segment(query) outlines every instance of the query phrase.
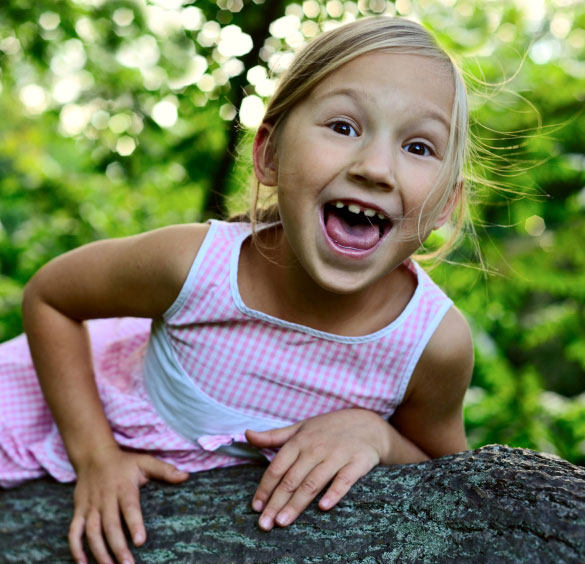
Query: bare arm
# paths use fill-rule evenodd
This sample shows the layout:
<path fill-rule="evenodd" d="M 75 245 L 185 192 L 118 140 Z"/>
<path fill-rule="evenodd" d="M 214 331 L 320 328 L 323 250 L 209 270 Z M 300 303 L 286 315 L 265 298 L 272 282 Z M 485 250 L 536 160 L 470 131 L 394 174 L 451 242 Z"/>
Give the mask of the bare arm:
<path fill-rule="evenodd" d="M 39 380 L 63 437 L 73 464 L 89 452 L 114 443 L 96 391 L 88 338 L 83 321 L 88 319 L 123 316 L 155 317 L 160 315 L 171 305 L 178 293 L 208 226 L 178 226 L 123 239 L 99 241 L 61 256 L 50 262 L 35 275 L 26 287 L 23 303 L 24 323 Z"/>
<path fill-rule="evenodd" d="M 68 253 L 50 262 L 37 273 L 26 287 L 23 303 L 24 324 L 38 377 L 46 399 L 61 433 L 69 456 L 78 474 L 78 488 L 76 492 L 76 509 L 89 502 L 79 500 L 78 490 L 90 481 L 106 481 L 105 470 L 116 457 L 124 464 L 103 410 L 94 379 L 89 338 L 83 321 L 87 319 L 122 316 L 156 317 L 162 314 L 172 303 L 178 293 L 207 230 L 207 226 L 188 225 L 164 229 L 129 238 L 97 242 Z M 83 518 L 74 519 L 70 541 L 76 559 L 85 561 L 79 540 L 85 527 L 92 550 L 100 562 L 108 562 L 107 550 L 100 540 L 105 511 L 98 520 L 88 508 Z M 108 540 L 120 562 L 127 550 L 120 527 L 112 526 Z M 141 520 L 134 509 L 126 519 L 132 532 L 142 535 Z M 117 507 L 108 509 L 110 517 L 120 514 Z M 128 501 L 129 506 L 137 503 Z"/>
<path fill-rule="evenodd" d="M 468 324 L 457 309 L 452 308 L 446 315 L 429 342 L 417 366 L 407 389 L 404 400 L 390 420 L 391 424 L 403 437 L 411 442 L 432 458 L 461 451 L 467 448 L 463 418 L 463 399 L 471 379 L 473 368 L 473 344 Z"/>

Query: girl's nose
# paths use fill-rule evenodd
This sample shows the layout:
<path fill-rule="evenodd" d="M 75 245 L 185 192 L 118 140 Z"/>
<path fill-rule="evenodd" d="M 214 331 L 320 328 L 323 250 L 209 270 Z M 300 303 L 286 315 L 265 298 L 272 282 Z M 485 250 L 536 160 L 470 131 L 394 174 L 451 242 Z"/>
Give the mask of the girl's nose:
<path fill-rule="evenodd" d="M 391 190 L 395 187 L 394 164 L 394 160 L 390 143 L 382 140 L 375 140 L 373 139 L 359 149 L 349 169 L 349 175 L 354 181 L 371 186 L 375 186 L 385 190 Z"/>

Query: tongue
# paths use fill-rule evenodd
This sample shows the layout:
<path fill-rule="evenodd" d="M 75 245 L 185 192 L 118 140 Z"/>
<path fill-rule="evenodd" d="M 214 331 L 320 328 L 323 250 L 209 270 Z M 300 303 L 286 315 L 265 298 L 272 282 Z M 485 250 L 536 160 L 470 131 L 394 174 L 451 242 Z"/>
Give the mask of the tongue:
<path fill-rule="evenodd" d="M 339 245 L 345 247 L 362 250 L 367 250 L 372 248 L 379 242 L 379 229 L 376 225 L 366 224 L 350 224 L 341 217 L 333 213 L 329 213 L 326 222 L 326 230 L 330 238 Z"/>

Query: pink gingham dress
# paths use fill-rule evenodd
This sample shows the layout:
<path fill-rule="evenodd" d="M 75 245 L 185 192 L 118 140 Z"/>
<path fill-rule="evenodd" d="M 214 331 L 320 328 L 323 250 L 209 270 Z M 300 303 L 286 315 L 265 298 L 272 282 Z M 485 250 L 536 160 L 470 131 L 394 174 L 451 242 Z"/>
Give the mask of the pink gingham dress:
<path fill-rule="evenodd" d="M 316 415 L 345 408 L 362 407 L 389 418 L 401 402 L 410 378 L 426 344 L 453 303 L 415 262 L 407 263 L 417 277 L 417 287 L 412 299 L 397 319 L 383 329 L 369 335 L 349 337 L 327 333 L 278 319 L 245 306 L 237 286 L 237 270 L 241 244 L 250 234 L 249 224 L 213 221 L 178 298 L 160 320 L 152 320 L 127 318 L 90 321 L 89 326 L 98 390 L 116 440 L 125 447 L 147 451 L 185 470 L 192 472 L 241 463 L 259 454 L 245 443 L 245 428 L 263 430 L 285 425 Z M 7 487 L 48 473 L 61 482 L 72 481 L 76 477 L 38 384 L 24 335 L 0 345 L 0 486 Z M 267 450 L 261 454 L 269 458 L 274 454 Z"/>

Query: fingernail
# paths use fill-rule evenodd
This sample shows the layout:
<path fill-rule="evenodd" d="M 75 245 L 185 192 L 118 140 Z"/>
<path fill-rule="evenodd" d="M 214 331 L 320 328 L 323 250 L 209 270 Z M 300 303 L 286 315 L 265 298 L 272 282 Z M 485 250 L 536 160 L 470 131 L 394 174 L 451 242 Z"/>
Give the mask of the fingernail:
<path fill-rule="evenodd" d="M 329 509 L 332 505 L 332 503 L 330 499 L 328 498 L 322 498 L 319 503 L 319 506 L 323 509 Z"/>
<path fill-rule="evenodd" d="M 270 530 L 272 527 L 272 522 L 270 518 L 268 517 L 262 517 L 259 522 L 260 527 L 265 530 Z"/>
<path fill-rule="evenodd" d="M 134 535 L 133 540 L 134 544 L 138 544 L 144 541 L 144 536 L 142 533 L 138 533 Z"/>
<path fill-rule="evenodd" d="M 260 511 L 262 510 L 264 506 L 263 502 L 259 499 L 255 499 L 254 501 L 253 499 L 252 508 L 256 511 Z"/>
<path fill-rule="evenodd" d="M 284 526 L 288 525 L 291 520 L 291 515 L 287 512 L 282 512 L 276 517 L 276 521 L 277 521 L 279 525 Z"/>

